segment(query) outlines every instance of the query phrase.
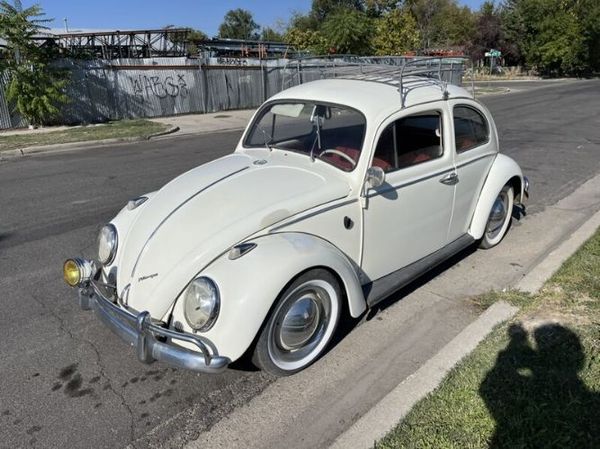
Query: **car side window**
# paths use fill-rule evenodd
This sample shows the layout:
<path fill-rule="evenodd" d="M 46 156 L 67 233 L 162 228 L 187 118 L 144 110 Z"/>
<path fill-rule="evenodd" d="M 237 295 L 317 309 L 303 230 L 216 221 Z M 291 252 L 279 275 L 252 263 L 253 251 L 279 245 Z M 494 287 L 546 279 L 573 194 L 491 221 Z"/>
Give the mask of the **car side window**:
<path fill-rule="evenodd" d="M 455 106 L 453 111 L 454 119 L 454 128 L 456 148 L 458 154 L 481 145 L 489 141 L 489 128 L 486 120 L 484 116 L 473 108 L 468 106 Z"/>
<path fill-rule="evenodd" d="M 382 168 L 386 172 L 390 172 L 439 158 L 443 155 L 442 130 L 442 117 L 440 112 L 428 112 L 402 118 L 388 125 L 382 133 L 377 144 L 372 165 Z"/>

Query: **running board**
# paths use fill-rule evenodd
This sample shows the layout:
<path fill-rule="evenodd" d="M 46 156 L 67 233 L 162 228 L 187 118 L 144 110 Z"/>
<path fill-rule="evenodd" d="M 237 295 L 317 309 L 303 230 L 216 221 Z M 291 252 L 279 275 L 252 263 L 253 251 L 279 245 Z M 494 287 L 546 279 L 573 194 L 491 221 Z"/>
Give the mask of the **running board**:
<path fill-rule="evenodd" d="M 417 278 L 474 243 L 475 239 L 467 233 L 439 250 L 409 265 L 370 283 L 363 285 L 363 291 L 368 306 L 371 307 L 388 297 Z"/>

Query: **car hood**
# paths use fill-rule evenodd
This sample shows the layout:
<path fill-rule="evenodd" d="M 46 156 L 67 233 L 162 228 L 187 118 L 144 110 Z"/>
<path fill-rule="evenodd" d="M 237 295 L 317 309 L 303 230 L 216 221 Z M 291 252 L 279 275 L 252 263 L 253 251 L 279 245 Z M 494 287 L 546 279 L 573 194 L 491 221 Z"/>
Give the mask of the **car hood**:
<path fill-rule="evenodd" d="M 161 189 L 140 207 L 136 217 L 120 240 L 117 286 L 120 292 L 128 285 L 127 304 L 138 311 L 147 310 L 155 317 L 163 317 L 168 311 L 170 306 L 185 287 L 203 268 L 234 245 L 265 228 L 298 213 L 349 195 L 350 188 L 343 178 L 335 176 L 328 177 L 306 168 L 264 160 L 256 160 L 246 154 L 235 153 L 196 168 L 176 178 Z"/>

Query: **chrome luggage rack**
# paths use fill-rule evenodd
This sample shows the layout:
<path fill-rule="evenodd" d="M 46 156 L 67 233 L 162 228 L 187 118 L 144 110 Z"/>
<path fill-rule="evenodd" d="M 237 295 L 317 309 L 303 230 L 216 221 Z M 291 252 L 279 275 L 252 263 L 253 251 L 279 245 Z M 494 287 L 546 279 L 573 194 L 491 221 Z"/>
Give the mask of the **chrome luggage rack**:
<path fill-rule="evenodd" d="M 397 57 L 393 56 L 375 57 L 362 57 L 350 55 L 320 56 L 299 58 L 288 61 L 284 68 L 284 75 L 282 83 L 282 89 L 318 79 L 336 78 L 361 80 L 382 83 L 398 87 L 402 108 L 405 108 L 406 98 L 409 92 L 420 87 L 429 86 L 433 83 L 439 86 L 445 99 L 448 97 L 447 84 L 454 84 L 461 85 L 466 63 L 470 61 L 467 57 L 455 56 L 431 57 Z M 472 62 L 470 66 L 471 80 L 471 94 L 475 97 Z"/>

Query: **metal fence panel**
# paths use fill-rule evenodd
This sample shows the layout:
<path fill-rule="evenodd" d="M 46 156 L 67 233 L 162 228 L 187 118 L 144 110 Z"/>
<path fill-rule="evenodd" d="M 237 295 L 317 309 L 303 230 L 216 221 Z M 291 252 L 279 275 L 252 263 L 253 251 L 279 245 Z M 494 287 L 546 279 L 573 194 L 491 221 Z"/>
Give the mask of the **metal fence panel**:
<path fill-rule="evenodd" d="M 203 66 L 199 60 L 184 58 L 149 58 L 143 59 L 91 60 L 65 60 L 58 63 L 61 67 L 69 69 L 72 78 L 66 93 L 71 101 L 62 107 L 60 121 L 67 124 L 100 122 L 117 119 L 167 116 L 190 113 L 204 113 L 257 107 L 265 100 L 283 89 L 318 79 L 331 77 L 331 69 L 321 69 L 319 61 L 311 65 L 285 60 L 270 60 L 255 66 Z M 7 79 L 5 73 L 0 78 L 0 128 L 27 126 L 26 121 L 12 113 L 4 97 L 4 89 Z M 358 58 L 361 64 L 378 64 L 401 65 L 405 62 L 403 57 L 385 57 L 381 58 Z M 462 79 L 462 64 L 457 64 L 456 69 L 444 74 L 444 78 L 455 84 L 460 84 Z"/>
<path fill-rule="evenodd" d="M 15 110 L 13 105 L 9 103 L 5 96 L 5 90 L 9 80 L 7 73 L 0 73 L 0 129 L 18 128 L 27 126 L 27 121 L 22 118 Z"/>

